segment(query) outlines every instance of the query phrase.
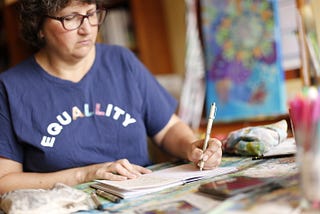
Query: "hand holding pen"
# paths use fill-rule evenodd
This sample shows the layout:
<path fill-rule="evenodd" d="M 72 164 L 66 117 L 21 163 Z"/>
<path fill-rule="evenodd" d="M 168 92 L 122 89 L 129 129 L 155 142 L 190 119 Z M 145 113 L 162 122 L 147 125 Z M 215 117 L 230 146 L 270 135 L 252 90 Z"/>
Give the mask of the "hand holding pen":
<path fill-rule="evenodd" d="M 206 151 L 208 148 L 209 143 L 211 136 L 212 125 L 215 118 L 216 108 L 216 107 L 215 103 L 212 103 L 210 108 L 210 112 L 207 125 L 204 142 L 203 143 L 203 149 L 202 147 L 203 154 L 201 159 L 198 165 L 201 171 L 203 169 L 206 161 L 210 158 L 208 155 Z M 217 158 L 221 158 L 222 153 L 221 149 L 221 145 L 220 141 L 217 140 L 216 139 L 214 143 L 218 145 L 219 148 L 217 149 L 220 151 L 217 151 L 220 157 L 215 157 Z M 209 146 L 211 150 L 211 148 L 213 146 Z"/>

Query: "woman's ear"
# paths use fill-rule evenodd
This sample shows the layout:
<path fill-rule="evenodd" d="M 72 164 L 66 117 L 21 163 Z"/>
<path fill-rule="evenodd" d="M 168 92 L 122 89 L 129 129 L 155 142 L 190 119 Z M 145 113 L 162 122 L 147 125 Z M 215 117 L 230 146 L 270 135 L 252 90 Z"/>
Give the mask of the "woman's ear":
<path fill-rule="evenodd" d="M 44 35 L 41 29 L 38 34 L 38 36 L 40 39 L 44 39 Z"/>

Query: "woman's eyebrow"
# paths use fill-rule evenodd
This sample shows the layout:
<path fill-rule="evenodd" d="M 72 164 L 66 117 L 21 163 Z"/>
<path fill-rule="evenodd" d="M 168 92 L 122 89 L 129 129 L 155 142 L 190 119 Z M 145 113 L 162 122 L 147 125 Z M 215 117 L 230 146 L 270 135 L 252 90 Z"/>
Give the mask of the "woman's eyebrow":
<path fill-rule="evenodd" d="M 71 11 L 65 11 L 61 10 L 58 14 L 57 12 L 57 16 L 64 16 L 76 14 L 84 14 L 77 11 L 75 11 L 69 10 Z M 94 11 L 98 9 L 96 6 L 92 6 L 94 7 L 87 9 L 85 14 L 87 14 Z"/>

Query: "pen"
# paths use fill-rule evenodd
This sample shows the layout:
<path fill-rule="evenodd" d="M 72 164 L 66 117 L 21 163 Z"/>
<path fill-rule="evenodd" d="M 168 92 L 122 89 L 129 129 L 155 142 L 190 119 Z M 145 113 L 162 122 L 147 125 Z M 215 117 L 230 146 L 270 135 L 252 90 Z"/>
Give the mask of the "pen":
<path fill-rule="evenodd" d="M 103 206 L 99 200 L 95 192 L 96 191 L 94 191 L 90 193 L 91 198 L 94 202 L 98 210 L 104 210 L 103 207 Z"/>
<path fill-rule="evenodd" d="M 104 191 L 100 190 L 96 190 L 96 194 L 114 203 L 119 203 L 121 200 L 122 199 L 114 195 Z"/>
<path fill-rule="evenodd" d="M 215 103 L 212 103 L 210 109 L 209 117 L 208 119 L 208 123 L 207 125 L 205 139 L 204 138 L 203 152 L 207 149 L 208 142 L 210 139 L 211 132 L 212 128 L 213 120 L 215 119 L 216 107 Z M 203 159 L 201 159 L 199 164 L 200 170 L 201 172 L 204 166 L 204 163 Z"/>
<path fill-rule="evenodd" d="M 252 157 L 252 160 L 257 160 L 266 159 L 279 158 L 290 157 L 295 155 L 292 153 L 288 153 L 290 154 L 284 154 L 274 155 L 264 156 L 260 156 Z"/>

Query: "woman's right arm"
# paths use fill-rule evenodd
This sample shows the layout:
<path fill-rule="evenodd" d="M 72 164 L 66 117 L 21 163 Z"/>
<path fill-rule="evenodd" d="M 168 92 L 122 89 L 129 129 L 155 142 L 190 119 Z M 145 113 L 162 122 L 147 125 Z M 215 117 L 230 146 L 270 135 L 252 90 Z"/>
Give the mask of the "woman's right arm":
<path fill-rule="evenodd" d="M 23 172 L 23 167 L 21 163 L 8 159 L 0 157 L 0 194 L 10 191 L 20 189 L 50 189 L 57 183 L 63 183 L 67 185 L 72 186 L 82 183 L 88 182 L 97 179 L 118 180 L 122 180 L 139 177 L 139 175 L 152 172 L 150 170 L 140 166 L 130 163 L 127 159 L 122 159 L 117 161 L 90 165 L 82 167 L 68 169 L 54 172 L 46 173 Z"/>

